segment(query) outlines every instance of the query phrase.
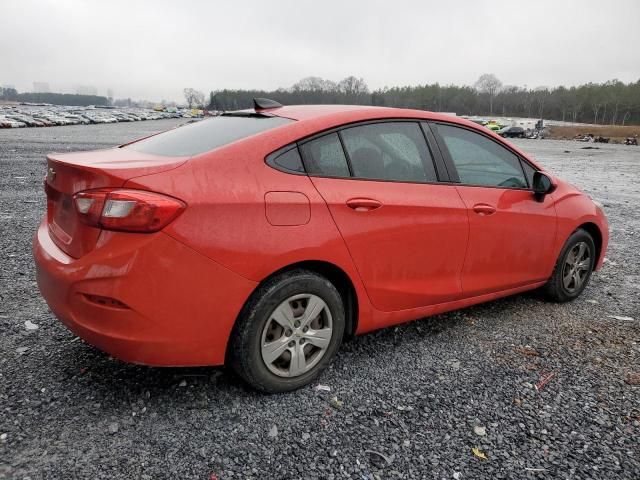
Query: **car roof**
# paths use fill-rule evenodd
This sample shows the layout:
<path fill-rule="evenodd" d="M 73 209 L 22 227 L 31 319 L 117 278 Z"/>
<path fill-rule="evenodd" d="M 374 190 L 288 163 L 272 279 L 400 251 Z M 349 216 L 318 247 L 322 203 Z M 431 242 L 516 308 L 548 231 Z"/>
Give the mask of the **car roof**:
<path fill-rule="evenodd" d="M 452 123 L 464 126 L 485 133 L 487 129 L 469 120 L 457 116 L 421 110 L 385 107 L 350 105 L 292 105 L 255 111 L 253 110 L 246 111 L 289 118 L 297 121 L 290 128 L 299 132 L 309 134 L 351 123 L 372 120 L 395 119 L 413 119 Z"/>
<path fill-rule="evenodd" d="M 328 105 L 298 105 L 284 106 L 262 111 L 275 115 L 293 119 L 300 121 L 330 117 L 334 116 L 343 117 L 357 117 L 362 119 L 389 118 L 417 118 L 432 119 L 436 120 L 440 119 L 450 121 L 457 118 L 450 115 L 445 115 L 427 111 L 397 108 L 356 105 L 342 105 L 330 104 Z"/>
<path fill-rule="evenodd" d="M 485 128 L 464 118 L 450 115 L 422 110 L 356 105 L 335 105 L 294 105 L 262 110 L 258 110 L 259 113 L 278 116 L 296 120 L 298 125 L 317 131 L 350 123 L 370 120 L 385 119 L 412 119 L 436 121 L 454 123 L 485 132 Z"/>

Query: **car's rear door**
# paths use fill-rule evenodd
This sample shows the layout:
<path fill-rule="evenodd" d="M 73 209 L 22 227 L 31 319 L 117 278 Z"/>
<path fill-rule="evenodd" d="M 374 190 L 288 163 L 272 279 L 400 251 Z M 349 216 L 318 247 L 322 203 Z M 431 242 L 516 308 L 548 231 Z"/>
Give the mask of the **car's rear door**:
<path fill-rule="evenodd" d="M 350 252 L 374 307 L 383 311 L 394 311 L 441 303 L 459 298 L 461 294 L 460 276 L 467 244 L 468 224 L 466 208 L 454 187 L 438 183 L 436 169 L 419 122 L 394 120 L 349 126 L 299 144 L 305 167 L 316 187 L 325 200 Z"/>
<path fill-rule="evenodd" d="M 556 213 L 552 198 L 549 194 L 541 202 L 535 198 L 530 187 L 534 168 L 500 142 L 471 129 L 443 123 L 431 125 L 452 178 L 459 182 L 456 187 L 468 210 L 470 231 L 469 244 L 462 275 L 462 286 L 465 298 L 517 287 L 546 279 L 555 260 L 550 254 L 553 250 L 556 232 Z"/>

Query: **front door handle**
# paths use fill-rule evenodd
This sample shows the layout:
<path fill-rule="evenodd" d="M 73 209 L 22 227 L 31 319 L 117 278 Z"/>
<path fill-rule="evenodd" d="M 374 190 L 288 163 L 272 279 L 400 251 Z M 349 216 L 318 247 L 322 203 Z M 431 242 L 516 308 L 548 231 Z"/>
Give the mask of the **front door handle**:
<path fill-rule="evenodd" d="M 346 201 L 347 206 L 358 212 L 365 212 L 374 210 L 380 208 L 382 205 L 382 203 L 376 200 L 367 198 L 354 198 Z"/>
<path fill-rule="evenodd" d="M 473 206 L 473 211 L 482 216 L 495 214 L 494 213 L 496 212 L 496 208 L 490 205 L 486 204 L 477 204 Z"/>

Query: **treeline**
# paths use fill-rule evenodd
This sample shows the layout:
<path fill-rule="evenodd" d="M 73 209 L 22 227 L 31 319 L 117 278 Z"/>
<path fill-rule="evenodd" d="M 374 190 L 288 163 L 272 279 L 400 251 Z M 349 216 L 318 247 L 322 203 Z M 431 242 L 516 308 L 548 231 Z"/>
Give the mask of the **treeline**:
<path fill-rule="evenodd" d="M 225 89 L 211 92 L 207 108 L 218 110 L 231 110 L 251 108 L 253 97 L 264 97 L 273 99 L 283 104 L 354 104 L 408 108 L 444 112 L 454 112 L 461 115 L 496 116 L 540 118 L 573 122 L 618 125 L 640 124 L 640 80 L 628 84 L 615 80 L 599 84 L 592 83 L 571 87 L 540 88 L 531 89 L 504 85 L 493 75 L 485 74 L 472 86 L 441 85 L 437 83 L 414 86 L 386 88 L 370 91 L 363 79 L 349 77 L 337 83 L 316 77 L 305 78 L 291 87 L 274 91 Z"/>
<path fill-rule="evenodd" d="M 15 88 L 0 88 L 0 100 L 14 101 L 19 102 L 42 103 L 48 103 L 56 105 L 82 106 L 95 105 L 109 105 L 108 97 L 93 95 L 65 94 L 59 93 L 18 93 Z"/>
<path fill-rule="evenodd" d="M 218 110 L 233 110 L 249 108 L 253 108 L 253 98 L 268 98 L 278 101 L 284 105 L 303 104 L 346 104 L 371 105 L 371 94 L 364 80 L 352 76 L 344 79 L 338 83 L 318 77 L 308 77 L 299 81 L 290 88 L 286 89 L 282 88 L 275 91 L 255 90 L 238 90 L 228 89 L 210 92 L 207 108 Z"/>

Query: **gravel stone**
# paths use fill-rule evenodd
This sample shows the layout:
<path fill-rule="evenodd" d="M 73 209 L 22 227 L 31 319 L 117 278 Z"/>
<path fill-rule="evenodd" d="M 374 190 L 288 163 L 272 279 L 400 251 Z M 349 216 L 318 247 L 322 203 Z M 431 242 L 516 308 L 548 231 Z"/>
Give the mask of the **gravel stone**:
<path fill-rule="evenodd" d="M 473 430 L 476 436 L 486 436 L 486 427 L 482 426 L 475 426 Z"/>
<path fill-rule="evenodd" d="M 24 322 L 25 329 L 29 331 L 37 330 L 40 327 L 29 320 L 28 320 Z"/>
<path fill-rule="evenodd" d="M 50 312 L 37 289 L 31 250 L 32 236 L 45 211 L 43 184 L 46 153 L 105 148 L 175 126 L 179 121 L 163 120 L 117 124 L 0 130 L 0 301 L 0 479 L 209 479 L 213 472 L 220 480 L 278 478 L 377 479 L 640 479 L 640 387 L 625 381 L 640 365 L 640 256 L 637 251 L 640 228 L 640 148 L 603 143 L 598 150 L 582 150 L 572 141 L 514 140 L 552 172 L 557 173 L 605 205 L 611 229 L 608 260 L 579 299 L 567 304 L 546 303 L 535 291 L 365 335 L 343 344 L 334 363 L 318 378 L 318 384 L 332 386 L 329 394 L 308 388 L 282 395 L 262 395 L 251 390 L 222 368 L 151 368 L 115 361 L 74 336 Z M 549 371 L 556 375 L 541 391 L 533 387 Z M 471 427 L 482 424 L 490 428 L 490 435 L 476 436 Z M 188 378 L 189 388 L 175 388 L 178 378 Z M 478 460 L 470 449 L 479 448 L 489 460 Z M 519 353 L 522 346 L 531 346 L 539 355 Z M 393 458 L 391 465 L 368 450 Z M 26 320 L 41 328 L 26 332 Z M 116 433 L 109 434 L 111 424 L 119 425 Z M 331 406 L 333 395 L 343 404 Z M 268 435 L 277 423 L 277 437 Z"/>

